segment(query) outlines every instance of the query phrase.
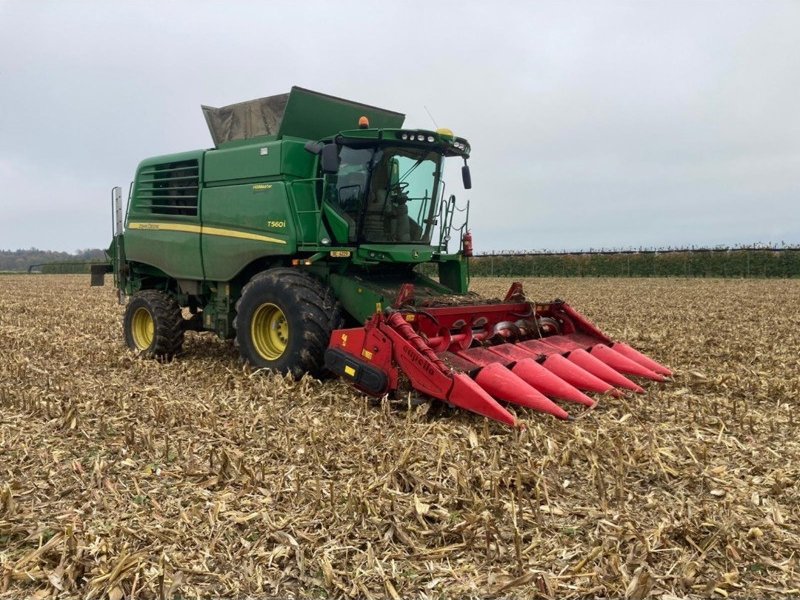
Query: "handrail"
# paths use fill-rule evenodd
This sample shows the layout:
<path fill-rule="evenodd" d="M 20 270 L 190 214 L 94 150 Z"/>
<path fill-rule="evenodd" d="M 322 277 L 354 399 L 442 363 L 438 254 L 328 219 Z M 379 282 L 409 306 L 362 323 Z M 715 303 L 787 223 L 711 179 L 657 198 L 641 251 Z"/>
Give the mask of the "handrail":
<path fill-rule="evenodd" d="M 324 178 L 317 177 L 315 178 L 308 178 L 292 180 L 286 182 L 287 189 L 292 196 L 289 203 L 293 214 L 293 218 L 295 222 L 296 230 L 301 233 L 301 243 L 309 243 L 316 244 L 317 233 L 320 229 L 322 214 L 321 206 L 319 205 L 312 209 L 299 210 L 296 198 L 293 188 L 294 185 L 299 183 L 308 184 L 312 184 L 318 182 L 324 182 Z M 299 215 L 311 214 L 316 215 L 315 224 L 315 231 L 312 232 L 311 238 L 308 238 Z M 314 194 L 314 202 L 317 202 L 316 194 Z"/>
<path fill-rule="evenodd" d="M 443 205 L 444 215 L 442 228 L 440 231 L 440 239 L 439 243 L 440 251 L 443 247 L 446 251 L 453 232 L 458 232 L 459 244 L 464 232 L 468 229 L 469 211 L 469 200 L 464 208 L 459 208 L 456 203 L 456 199 L 453 194 L 446 200 L 442 201 Z M 456 212 L 465 213 L 465 218 L 463 224 L 454 227 L 453 222 Z"/>

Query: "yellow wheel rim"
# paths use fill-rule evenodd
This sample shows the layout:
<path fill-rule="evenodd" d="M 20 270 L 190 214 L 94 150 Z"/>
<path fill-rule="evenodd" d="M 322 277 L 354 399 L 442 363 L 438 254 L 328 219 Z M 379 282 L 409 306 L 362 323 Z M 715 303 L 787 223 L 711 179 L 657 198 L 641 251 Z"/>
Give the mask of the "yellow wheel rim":
<path fill-rule="evenodd" d="M 289 341 L 289 326 L 283 311 L 273 303 L 266 303 L 259 306 L 256 310 L 251 321 L 251 337 L 255 350 L 264 360 L 273 361 L 281 357 L 285 351 Z"/>
<path fill-rule="evenodd" d="M 147 309 L 142 307 L 137 309 L 133 315 L 131 323 L 131 330 L 133 341 L 137 349 L 141 351 L 145 350 L 151 346 L 154 338 L 155 327 L 153 318 L 151 314 Z"/>

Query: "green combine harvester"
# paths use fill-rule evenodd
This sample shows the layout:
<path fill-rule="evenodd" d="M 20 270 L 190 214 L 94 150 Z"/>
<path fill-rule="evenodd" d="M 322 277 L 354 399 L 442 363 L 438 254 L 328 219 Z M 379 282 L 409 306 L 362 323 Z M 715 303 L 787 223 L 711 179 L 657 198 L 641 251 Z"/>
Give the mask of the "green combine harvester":
<path fill-rule="evenodd" d="M 202 107 L 215 147 L 146 159 L 138 165 L 124 215 L 120 187 L 112 190 L 114 229 L 107 263 L 92 268 L 92 285 L 103 285 L 104 273 L 112 273 L 121 303 L 127 303 L 123 328 L 126 345 L 146 357 L 170 358 L 180 352 L 186 330 L 214 332 L 223 339 L 234 339 L 243 358 L 254 367 L 295 374 L 334 372 L 370 395 L 396 394 L 406 388 L 512 425 L 517 419 L 497 399 L 567 418 L 567 413 L 546 396 L 591 405 L 595 402 L 578 390 L 617 394 L 617 388 L 642 389 L 622 373 L 659 380 L 670 371 L 624 344 L 615 343 L 561 300 L 543 304 L 528 303 L 515 283 L 504 301 L 486 302 L 468 294 L 468 258 L 472 253 L 467 207 L 459 209 L 454 195 L 446 196 L 443 172 L 445 159 L 462 161 L 462 186 L 470 189 L 469 142 L 446 129 L 431 131 L 402 127 L 405 115 L 295 87 L 291 92 L 220 108 Z M 422 273 L 421 265 L 435 264 L 436 280 Z"/>

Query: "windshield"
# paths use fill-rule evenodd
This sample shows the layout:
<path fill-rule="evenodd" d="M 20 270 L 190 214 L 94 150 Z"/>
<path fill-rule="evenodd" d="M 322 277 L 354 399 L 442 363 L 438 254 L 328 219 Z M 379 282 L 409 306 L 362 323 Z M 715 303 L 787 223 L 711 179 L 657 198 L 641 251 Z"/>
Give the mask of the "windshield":
<path fill-rule="evenodd" d="M 429 245 L 433 231 L 436 187 L 441 159 L 441 155 L 430 150 L 405 147 L 357 148 L 342 146 L 340 153 L 340 164 L 335 185 L 330 187 L 333 197 L 328 199 L 356 226 L 359 241 L 383 243 L 420 243 Z"/>

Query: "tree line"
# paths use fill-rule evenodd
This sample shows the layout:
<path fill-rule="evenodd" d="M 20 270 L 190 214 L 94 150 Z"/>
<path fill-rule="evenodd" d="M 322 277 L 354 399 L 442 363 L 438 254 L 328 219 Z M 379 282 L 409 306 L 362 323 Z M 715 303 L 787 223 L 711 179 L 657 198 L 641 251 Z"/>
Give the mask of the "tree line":
<path fill-rule="evenodd" d="M 800 277 L 800 247 L 794 246 L 776 247 L 700 248 L 649 250 L 603 250 L 583 252 L 507 252 L 477 255 L 470 260 L 470 274 L 474 276 L 525 277 L 549 276 L 560 277 L 692 277 L 777 278 Z M 31 248 L 11 251 L 0 249 L 0 271 L 13 272 L 27 272 L 31 266 L 38 265 L 36 270 L 46 273 L 88 273 L 91 262 L 105 262 L 104 250 L 98 249 L 77 250 L 73 253 L 42 250 Z M 423 272 L 434 276 L 436 269 L 435 264 L 423 265 Z"/>
<path fill-rule="evenodd" d="M 72 253 L 56 251 L 42 250 L 35 248 L 8 250 L 0 250 L 0 271 L 25 272 L 33 265 L 39 265 L 51 263 L 79 263 L 99 261 L 105 260 L 104 250 L 98 249 L 80 249 Z M 75 272 L 85 272 L 81 270 Z"/>
<path fill-rule="evenodd" d="M 715 248 L 632 251 L 562 252 L 483 254 L 470 260 L 470 274 L 474 276 L 511 276 L 530 277 L 543 276 L 566 277 L 705 277 L 758 278 L 787 278 L 800 276 L 800 247 L 782 247 L 778 248 Z"/>

